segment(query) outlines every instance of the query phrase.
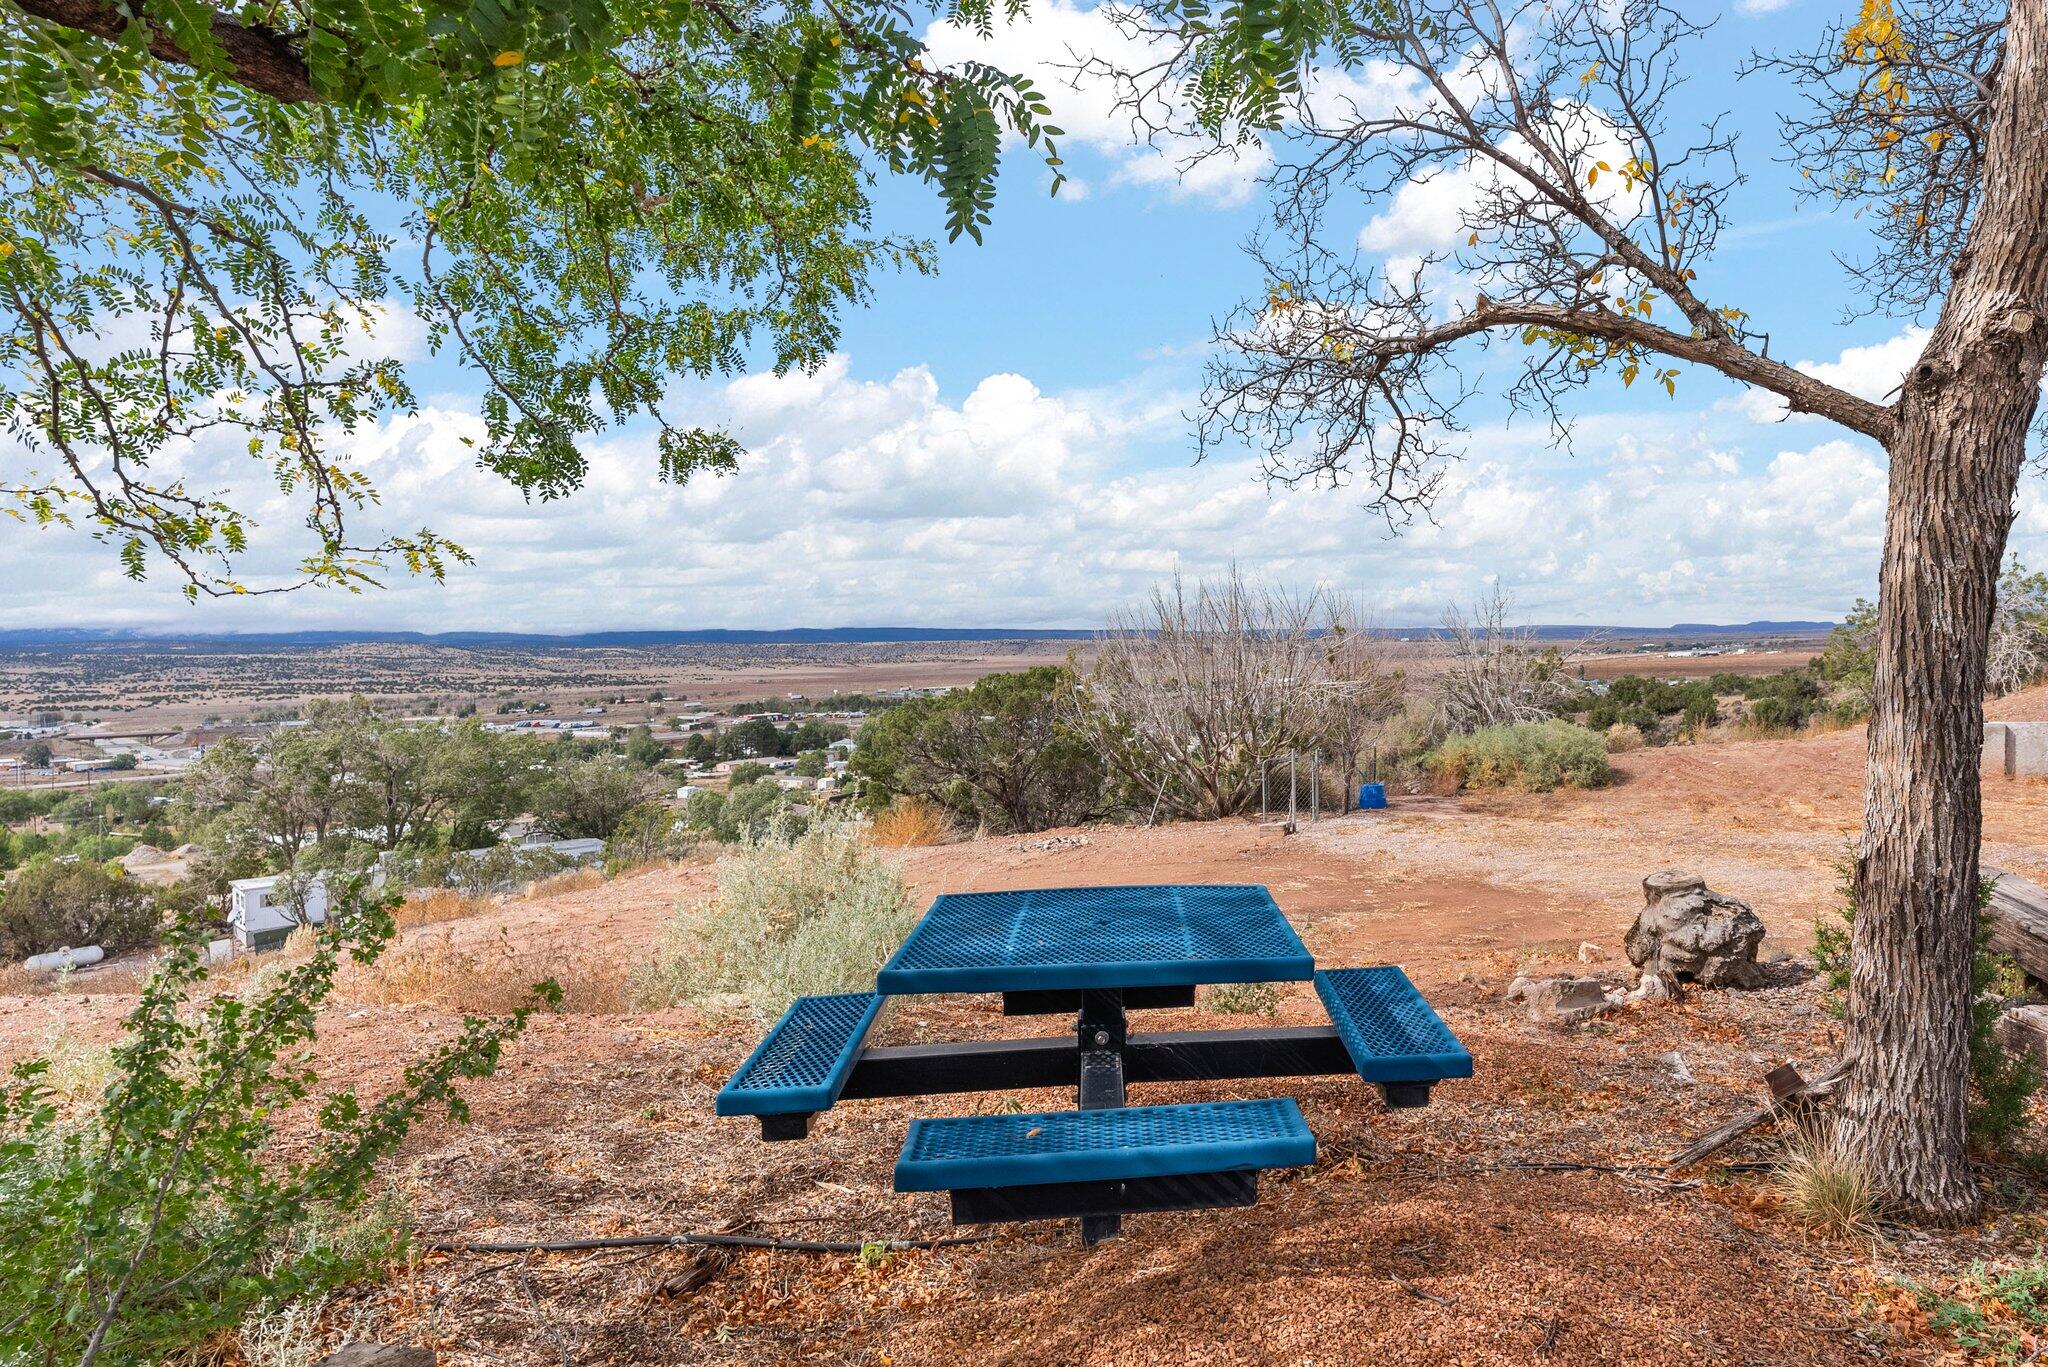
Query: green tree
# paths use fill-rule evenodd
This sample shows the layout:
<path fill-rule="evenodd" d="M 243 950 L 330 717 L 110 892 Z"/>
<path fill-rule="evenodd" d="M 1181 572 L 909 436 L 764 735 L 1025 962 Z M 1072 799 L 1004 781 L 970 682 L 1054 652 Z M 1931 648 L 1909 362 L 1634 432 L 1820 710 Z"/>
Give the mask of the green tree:
<path fill-rule="evenodd" d="M 37 740 L 29 743 L 22 752 L 22 763 L 29 768 L 47 768 L 51 763 L 54 753 L 47 742 Z"/>
<path fill-rule="evenodd" d="M 12 873 L 0 898 L 0 958 L 17 959 L 62 948 L 97 945 L 112 953 L 152 941 L 160 925 L 154 890 L 84 858 L 62 862 L 43 857 Z"/>
<path fill-rule="evenodd" d="M 903 795 L 921 796 L 943 804 L 966 819 L 1011 832 L 1073 823 L 1104 811 L 1106 772 L 1096 747 L 1064 724 L 1061 703 L 1077 686 L 1071 669 L 1043 665 L 1026 671 L 987 675 L 970 688 L 914 700 L 868 721 L 848 771 L 863 782 L 862 805 L 878 810 Z"/>
<path fill-rule="evenodd" d="M 168 562 L 192 596 L 241 592 L 234 570 L 254 524 L 233 502 L 162 473 L 167 459 L 194 443 L 245 443 L 255 471 L 269 472 L 309 530 L 291 584 L 371 585 L 386 566 L 439 577 L 464 552 L 431 529 L 363 535 L 352 526 L 376 495 L 338 437 L 415 404 L 402 363 L 376 329 L 409 310 L 434 351 L 455 357 L 485 388 L 477 459 L 533 495 L 556 498 L 584 479 L 583 439 L 607 426 L 644 419 L 658 432 L 657 475 L 673 481 L 734 467 L 737 443 L 672 411 L 673 380 L 734 370 L 763 353 L 780 369 L 816 366 L 835 345 L 841 308 L 866 298 L 877 269 L 931 266 L 930 244 L 869 231 L 871 165 L 929 179 L 946 205 L 949 233 L 980 236 L 1006 129 L 1041 148 L 1059 183 L 1047 105 L 1027 82 L 973 62 L 947 70 L 925 56 L 914 13 L 874 0 L 697 6 L 657 0 L 368 0 L 341 7 L 291 0 L 256 8 L 197 0 L 0 0 L 0 420 L 32 453 L 0 488 L 35 523 L 75 525 L 114 545 L 129 576 Z M 971 0 L 947 13 L 985 26 L 994 0 Z M 137 341 L 108 347 L 98 337 L 117 318 Z"/>
<path fill-rule="evenodd" d="M 652 774 L 619 756 L 608 754 L 567 760 L 551 767 L 535 786 L 531 796 L 531 810 L 544 827 L 560 838 L 609 838 L 629 810 L 660 797 L 663 785 Z"/>
<path fill-rule="evenodd" d="M 624 744 L 624 753 L 629 760 L 644 767 L 652 768 L 667 759 L 667 750 L 653 735 L 651 728 L 639 725 L 630 731 Z"/>
<path fill-rule="evenodd" d="M 815 778 L 823 776 L 827 771 L 827 755 L 823 749 L 813 749 L 802 752 L 798 755 L 793 771 L 798 776 Z"/>

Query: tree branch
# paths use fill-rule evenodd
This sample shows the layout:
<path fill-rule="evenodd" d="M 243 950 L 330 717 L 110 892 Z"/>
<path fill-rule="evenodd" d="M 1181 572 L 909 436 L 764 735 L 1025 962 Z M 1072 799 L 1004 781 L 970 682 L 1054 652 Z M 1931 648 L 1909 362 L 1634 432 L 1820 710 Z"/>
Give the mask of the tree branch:
<path fill-rule="evenodd" d="M 291 36 L 260 26 L 246 25 L 224 14 L 215 14 L 211 21 L 212 33 L 227 58 L 227 76 L 246 88 L 285 103 L 314 103 L 321 98 L 313 86 L 307 64 Z M 146 15 L 134 20 L 111 0 L 12 0 L 23 12 L 47 22 L 116 42 L 132 22 L 147 23 L 150 33 L 149 50 L 159 60 L 192 68 L 198 64 Z"/>
<path fill-rule="evenodd" d="M 1424 355 L 1495 328 L 1536 327 L 1628 345 L 1716 369 L 1727 376 L 1782 396 L 1793 410 L 1823 416 L 1882 443 L 1889 440 L 1894 419 L 1893 409 L 1871 402 L 1725 339 L 1682 334 L 1645 320 L 1606 310 L 1568 309 L 1558 305 L 1536 302 L 1497 303 L 1481 295 L 1470 312 L 1442 325 L 1396 335 L 1358 340 L 1356 359 L 1365 360 Z"/>

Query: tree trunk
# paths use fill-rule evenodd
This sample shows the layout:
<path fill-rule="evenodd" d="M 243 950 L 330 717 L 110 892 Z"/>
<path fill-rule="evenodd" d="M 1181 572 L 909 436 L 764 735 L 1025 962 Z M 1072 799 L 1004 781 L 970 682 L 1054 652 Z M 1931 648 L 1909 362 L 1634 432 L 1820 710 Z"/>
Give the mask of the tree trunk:
<path fill-rule="evenodd" d="M 1996 108 L 1988 132 L 1977 218 L 1930 343 L 1904 382 L 1893 431 L 1863 833 L 1855 877 L 1856 905 L 1846 1051 L 1853 1064 L 1842 1117 L 1843 1137 L 1889 1199 L 1905 1213 L 1944 1222 L 1969 1219 L 1977 1204 L 1965 1154 L 1969 1093 L 1967 1051 L 1981 823 L 1979 767 L 1987 644 L 1996 582 L 2048 344 L 2048 142 L 2041 126 L 2048 103 L 2048 7 L 2036 2 L 2012 6 Z"/>

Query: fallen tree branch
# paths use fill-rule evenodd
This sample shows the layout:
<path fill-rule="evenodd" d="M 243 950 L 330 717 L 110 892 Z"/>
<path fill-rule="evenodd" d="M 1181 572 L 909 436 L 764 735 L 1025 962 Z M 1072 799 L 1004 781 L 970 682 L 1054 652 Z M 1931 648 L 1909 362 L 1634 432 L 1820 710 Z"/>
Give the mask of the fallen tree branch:
<path fill-rule="evenodd" d="M 440 1240 L 423 1244 L 426 1251 L 448 1253 L 494 1253 L 561 1252 L 603 1249 L 681 1247 L 726 1247 L 812 1253 L 858 1253 L 875 1246 L 889 1252 L 933 1249 L 983 1243 L 994 1239 L 994 1234 L 959 1235 L 928 1239 L 896 1239 L 864 1241 L 816 1241 L 710 1233 L 681 1233 L 673 1234 L 603 1237 L 561 1240 L 472 1242 Z"/>
<path fill-rule="evenodd" d="M 1667 1163 L 1666 1170 L 1673 1171 L 1692 1166 L 1760 1125 L 1785 1113 L 1799 1110 L 1830 1097 L 1850 1070 L 1850 1060 L 1838 1061 L 1809 1083 L 1787 1064 L 1765 1078 L 1772 1085 L 1773 1099 L 1766 1105 L 1738 1115 L 1703 1135 Z"/>

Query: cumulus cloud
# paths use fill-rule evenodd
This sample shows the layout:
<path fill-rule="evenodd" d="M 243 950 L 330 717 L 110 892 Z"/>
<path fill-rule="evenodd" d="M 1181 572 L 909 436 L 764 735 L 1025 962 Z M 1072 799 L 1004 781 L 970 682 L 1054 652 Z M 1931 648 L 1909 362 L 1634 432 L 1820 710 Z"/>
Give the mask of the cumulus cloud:
<path fill-rule="evenodd" d="M 161 574 L 140 589 L 121 580 L 108 550 L 69 536 L 18 531 L 0 541 L 13 621 L 205 630 L 346 627 L 570 631 L 606 628 L 881 624 L 1089 626 L 1134 601 L 1172 570 L 1211 575 L 1236 562 L 1278 583 L 1328 585 L 1361 594 L 1386 623 L 1424 622 L 1496 576 L 1540 619 L 1643 623 L 1837 613 L 1873 581 L 1882 532 L 1884 476 L 1876 448 L 1851 439 L 1787 445 L 1738 422 L 1712 433 L 1699 413 L 1590 415 L 1568 460 L 1523 428 L 1473 432 L 1467 462 L 1451 467 L 1434 519 L 1394 536 L 1346 490 L 1267 490 L 1251 460 L 1187 461 L 1182 396 L 1142 382 L 1103 391 L 1048 393 L 1023 375 L 994 374 L 952 399 L 921 366 L 869 379 L 840 357 L 812 376 L 750 376 L 706 392 L 704 410 L 727 421 L 749 449 L 738 473 L 677 487 L 657 482 L 648 436 L 628 432 L 593 445 L 587 487 L 564 501 L 534 502 L 472 462 L 478 418 L 460 405 L 433 406 L 357 434 L 350 449 L 381 488 L 386 525 L 436 527 L 478 556 L 443 587 L 400 580 L 364 599 L 329 593 L 186 608 Z M 283 499 L 252 495 L 270 568 L 289 563 L 292 517 Z M 2014 550 L 2048 562 L 2048 507 L 2035 484 L 2023 504 Z M 251 479 L 224 450 L 194 456 L 194 476 Z"/>

